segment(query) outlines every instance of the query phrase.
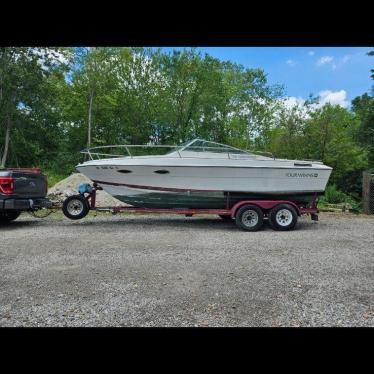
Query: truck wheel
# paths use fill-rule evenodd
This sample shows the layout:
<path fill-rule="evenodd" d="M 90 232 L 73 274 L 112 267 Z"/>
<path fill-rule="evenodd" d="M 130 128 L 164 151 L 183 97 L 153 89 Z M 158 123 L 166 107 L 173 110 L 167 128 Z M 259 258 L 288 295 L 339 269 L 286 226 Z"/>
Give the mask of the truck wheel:
<path fill-rule="evenodd" d="M 257 231 L 262 227 L 263 223 L 263 214 L 262 210 L 258 207 L 254 205 L 245 205 L 240 207 L 236 214 L 235 220 L 238 227 L 244 230 L 249 231 Z"/>
<path fill-rule="evenodd" d="M 90 209 L 89 205 L 86 199 L 83 195 L 74 195 L 69 197 L 63 202 L 63 204 L 62 209 L 65 216 L 70 219 L 75 220 L 81 219 L 87 215 Z"/>
<path fill-rule="evenodd" d="M 12 221 L 18 218 L 21 213 L 20 211 L 6 211 L 4 212 L 0 212 L 0 224 L 3 223 L 7 223 Z"/>
<path fill-rule="evenodd" d="M 294 228 L 297 222 L 298 217 L 295 208 L 288 204 L 279 204 L 272 209 L 269 214 L 269 221 L 273 229 L 283 231 L 290 230 Z"/>

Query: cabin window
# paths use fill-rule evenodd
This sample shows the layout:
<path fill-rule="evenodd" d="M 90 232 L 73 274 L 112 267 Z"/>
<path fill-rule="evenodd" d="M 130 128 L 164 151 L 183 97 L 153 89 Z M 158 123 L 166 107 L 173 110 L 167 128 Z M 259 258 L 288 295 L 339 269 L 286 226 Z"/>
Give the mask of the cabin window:
<path fill-rule="evenodd" d="M 155 173 L 160 174 L 166 174 L 171 173 L 167 170 L 163 170 L 165 169 L 161 170 L 157 170 L 153 172 Z"/>
<path fill-rule="evenodd" d="M 119 173 L 125 173 L 123 174 L 132 173 L 132 171 L 130 170 L 124 169 L 118 170 Z"/>

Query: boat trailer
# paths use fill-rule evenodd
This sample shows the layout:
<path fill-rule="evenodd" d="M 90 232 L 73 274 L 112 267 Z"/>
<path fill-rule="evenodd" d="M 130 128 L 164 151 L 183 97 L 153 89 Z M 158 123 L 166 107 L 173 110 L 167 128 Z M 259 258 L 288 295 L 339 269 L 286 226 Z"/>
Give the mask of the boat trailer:
<path fill-rule="evenodd" d="M 244 200 L 237 203 L 230 208 L 220 209 L 178 208 L 151 208 L 127 206 L 103 207 L 96 206 L 96 192 L 103 189 L 95 183 L 91 185 L 87 183 L 82 183 L 78 189 L 79 194 L 67 197 L 63 203 L 62 208 L 64 214 L 68 219 L 77 220 L 86 216 L 90 210 L 101 212 L 110 212 L 114 214 L 122 212 L 137 213 L 146 213 L 181 214 L 189 217 L 199 214 L 206 214 L 217 215 L 226 221 L 235 221 L 238 227 L 247 231 L 257 231 L 263 226 L 264 220 L 268 220 L 272 229 L 283 231 L 293 229 L 297 222 L 298 217 L 305 214 L 310 214 L 312 220 L 318 221 L 318 211 L 317 207 L 318 197 L 317 192 L 308 207 L 298 205 L 294 202 L 286 200 Z"/>

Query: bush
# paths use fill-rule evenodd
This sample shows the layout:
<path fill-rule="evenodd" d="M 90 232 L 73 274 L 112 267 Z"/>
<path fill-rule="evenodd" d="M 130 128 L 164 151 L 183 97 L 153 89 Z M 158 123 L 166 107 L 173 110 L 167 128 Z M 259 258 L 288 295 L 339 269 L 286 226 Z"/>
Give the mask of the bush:
<path fill-rule="evenodd" d="M 66 178 L 69 175 L 61 175 L 49 170 L 44 170 L 43 173 L 44 174 L 47 176 L 48 184 L 48 188 L 50 188 L 60 181 Z"/>
<path fill-rule="evenodd" d="M 352 199 L 347 195 L 341 191 L 339 191 L 336 187 L 336 185 L 331 185 L 326 188 L 324 198 L 325 202 L 331 204 L 335 204 L 349 202 L 347 201 Z"/>
<path fill-rule="evenodd" d="M 319 207 L 326 207 L 330 205 L 340 204 L 344 203 L 350 205 L 353 210 L 358 212 L 362 212 L 362 202 L 343 192 L 337 189 L 336 185 L 330 185 L 326 188 L 324 196 L 319 199 Z"/>

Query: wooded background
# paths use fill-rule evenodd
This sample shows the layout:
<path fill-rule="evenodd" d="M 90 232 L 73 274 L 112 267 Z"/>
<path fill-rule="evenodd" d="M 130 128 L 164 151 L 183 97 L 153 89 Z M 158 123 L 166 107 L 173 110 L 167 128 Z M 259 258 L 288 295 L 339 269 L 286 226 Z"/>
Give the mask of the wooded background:
<path fill-rule="evenodd" d="M 330 190 L 337 200 L 349 197 L 359 201 L 361 193 L 362 170 L 374 168 L 374 92 L 354 98 L 350 109 L 328 104 L 320 105 L 317 97 L 311 97 L 302 105 L 288 106 L 282 85 L 269 85 L 265 71 L 261 69 L 249 69 L 229 61 L 222 61 L 193 49 L 165 53 L 160 50 L 143 48 L 44 48 L 0 48 L 0 167 L 41 167 L 52 182 L 62 179 L 75 170 L 74 166 L 84 158 L 79 151 L 88 146 L 119 144 L 176 144 L 198 137 L 247 149 L 272 152 L 277 157 L 296 159 L 319 159 L 334 169 L 330 181 Z"/>

